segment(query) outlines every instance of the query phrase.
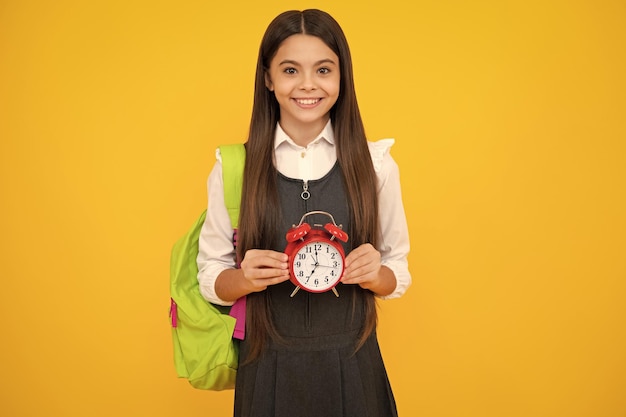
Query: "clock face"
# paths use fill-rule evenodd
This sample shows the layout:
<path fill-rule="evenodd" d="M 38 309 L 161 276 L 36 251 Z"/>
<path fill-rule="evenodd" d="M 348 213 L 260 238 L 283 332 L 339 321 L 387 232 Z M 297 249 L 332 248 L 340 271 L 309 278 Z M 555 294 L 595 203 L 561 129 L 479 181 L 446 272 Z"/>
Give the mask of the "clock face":
<path fill-rule="evenodd" d="M 341 252 L 337 244 L 326 239 L 310 241 L 303 245 L 293 254 L 292 269 L 292 278 L 296 280 L 295 284 L 310 292 L 323 292 L 332 289 L 339 281 L 344 271 L 344 260 Z"/>

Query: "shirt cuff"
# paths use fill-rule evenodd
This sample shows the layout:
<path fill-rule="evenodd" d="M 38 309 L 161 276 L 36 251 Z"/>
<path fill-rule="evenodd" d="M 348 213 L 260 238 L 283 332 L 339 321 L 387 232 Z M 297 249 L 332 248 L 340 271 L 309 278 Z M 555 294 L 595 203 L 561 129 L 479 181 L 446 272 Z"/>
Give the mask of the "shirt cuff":
<path fill-rule="evenodd" d="M 387 267 L 394 273 L 396 280 L 396 288 L 392 293 L 385 296 L 377 296 L 377 298 L 384 300 L 398 298 L 405 294 L 407 290 L 410 286 L 412 282 L 411 274 L 408 272 L 407 265 L 399 265 L 398 262 L 383 262 L 382 265 Z"/>
<path fill-rule="evenodd" d="M 222 268 L 221 270 L 213 271 L 203 271 L 198 274 L 199 288 L 200 292 L 204 299 L 213 304 L 224 306 L 232 306 L 234 303 L 234 301 L 225 301 L 218 297 L 215 290 L 215 283 L 218 275 L 224 270 L 229 268 Z"/>

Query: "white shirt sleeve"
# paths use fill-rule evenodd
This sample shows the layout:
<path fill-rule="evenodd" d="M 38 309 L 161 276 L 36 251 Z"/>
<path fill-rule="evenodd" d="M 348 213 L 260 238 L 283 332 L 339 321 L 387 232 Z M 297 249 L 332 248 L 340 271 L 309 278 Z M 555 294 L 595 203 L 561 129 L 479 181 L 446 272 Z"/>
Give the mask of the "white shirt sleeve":
<path fill-rule="evenodd" d="M 411 284 L 412 280 L 408 267 L 407 257 L 409 252 L 410 246 L 407 223 L 403 205 L 398 165 L 393 159 L 389 151 L 394 142 L 394 139 L 385 139 L 375 142 L 368 142 L 378 181 L 377 186 L 379 205 L 379 222 L 380 226 L 378 250 L 380 251 L 382 264 L 393 271 L 397 281 L 395 290 L 391 294 L 379 298 L 384 299 L 398 298 L 403 295 Z"/>
<path fill-rule="evenodd" d="M 197 260 L 198 268 L 198 277 L 200 292 L 205 299 L 213 304 L 229 306 L 235 303 L 226 301 L 219 298 L 215 291 L 215 283 L 218 275 L 225 269 L 232 269 L 236 267 L 236 254 L 232 239 L 233 233 L 227 209 L 224 200 L 224 186 L 222 176 L 222 167 L 219 149 L 215 152 L 217 160 L 208 178 L 207 184 L 208 190 L 208 205 L 206 218 L 200 233 L 199 242 L 199 252 Z"/>

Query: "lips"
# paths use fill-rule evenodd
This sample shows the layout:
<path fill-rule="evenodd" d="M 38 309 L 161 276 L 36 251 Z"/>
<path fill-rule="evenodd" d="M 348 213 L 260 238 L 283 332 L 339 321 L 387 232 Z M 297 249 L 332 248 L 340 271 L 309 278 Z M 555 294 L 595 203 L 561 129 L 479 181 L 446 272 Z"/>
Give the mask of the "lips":
<path fill-rule="evenodd" d="M 318 98 L 311 98 L 301 99 L 295 98 L 297 99 L 294 99 L 299 105 L 308 106 L 314 105 L 318 103 L 322 99 Z"/>

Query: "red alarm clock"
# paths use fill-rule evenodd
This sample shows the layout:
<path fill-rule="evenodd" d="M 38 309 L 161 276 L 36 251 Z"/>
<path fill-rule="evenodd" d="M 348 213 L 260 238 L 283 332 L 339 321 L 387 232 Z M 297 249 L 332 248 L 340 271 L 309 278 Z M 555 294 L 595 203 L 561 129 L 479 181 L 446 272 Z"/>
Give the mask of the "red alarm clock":
<path fill-rule="evenodd" d="M 348 236 L 342 229 L 341 225 L 337 225 L 331 214 L 323 211 L 312 211 L 305 214 L 298 225 L 291 228 L 286 235 L 287 245 L 284 252 L 289 256 L 289 264 L 290 280 L 296 287 L 291 296 L 292 298 L 300 288 L 313 293 L 320 293 L 332 290 L 337 297 L 339 296 L 335 287 L 339 282 L 345 270 L 345 255 L 342 245 L 337 241 L 348 242 Z M 314 214 L 325 214 L 333 221 L 324 225 L 316 225 L 312 226 L 308 223 L 304 223 L 304 218 Z"/>

